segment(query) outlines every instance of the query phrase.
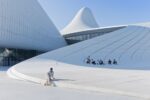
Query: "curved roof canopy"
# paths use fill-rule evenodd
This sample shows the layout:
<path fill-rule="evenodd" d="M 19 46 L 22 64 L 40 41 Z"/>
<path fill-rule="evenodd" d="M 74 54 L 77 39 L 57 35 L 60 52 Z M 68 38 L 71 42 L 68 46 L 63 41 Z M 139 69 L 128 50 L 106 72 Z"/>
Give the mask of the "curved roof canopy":
<path fill-rule="evenodd" d="M 70 33 L 82 31 L 93 28 L 98 28 L 99 26 L 96 21 L 91 10 L 88 8 L 86 7 L 84 7 L 80 10 L 79 11 L 74 18 L 61 32 L 63 34 L 69 34 Z"/>

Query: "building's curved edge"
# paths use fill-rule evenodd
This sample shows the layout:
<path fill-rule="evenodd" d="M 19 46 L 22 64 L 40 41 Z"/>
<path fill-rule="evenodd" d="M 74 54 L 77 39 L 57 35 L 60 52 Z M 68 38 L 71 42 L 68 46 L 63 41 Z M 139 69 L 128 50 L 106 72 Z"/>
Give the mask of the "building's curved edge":
<path fill-rule="evenodd" d="M 11 69 L 10 67 L 7 71 L 7 75 L 11 78 L 19 80 L 23 80 L 22 79 L 16 76 L 13 71 L 13 66 Z"/>
<path fill-rule="evenodd" d="M 46 80 L 38 78 L 31 76 L 27 75 L 17 71 L 15 68 L 16 67 L 12 67 L 8 69 L 7 74 L 8 76 L 14 79 L 26 81 L 32 82 L 40 84 L 43 84 L 45 81 Z"/>

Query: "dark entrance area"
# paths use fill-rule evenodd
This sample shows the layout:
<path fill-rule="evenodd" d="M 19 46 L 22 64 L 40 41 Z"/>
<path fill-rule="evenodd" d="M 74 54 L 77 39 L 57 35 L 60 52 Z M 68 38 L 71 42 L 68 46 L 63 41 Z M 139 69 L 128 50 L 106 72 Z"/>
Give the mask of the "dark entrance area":
<path fill-rule="evenodd" d="M 11 66 L 16 64 L 25 60 L 33 57 L 43 53 L 44 52 L 40 52 L 35 50 L 27 50 L 19 49 L 5 48 L 0 48 L 0 66 Z"/>

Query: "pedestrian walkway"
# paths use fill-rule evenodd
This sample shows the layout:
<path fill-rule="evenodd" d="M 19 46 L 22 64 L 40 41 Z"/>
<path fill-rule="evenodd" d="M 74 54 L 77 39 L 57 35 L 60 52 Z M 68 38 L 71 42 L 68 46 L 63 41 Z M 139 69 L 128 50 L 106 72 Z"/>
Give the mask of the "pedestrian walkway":
<path fill-rule="evenodd" d="M 55 74 L 56 80 L 55 78 L 54 82 L 56 85 L 56 87 L 60 87 L 76 89 L 99 92 L 108 93 L 114 93 L 120 95 L 125 95 L 138 98 L 149 99 L 150 97 L 149 95 L 150 91 L 150 71 L 130 70 L 113 69 L 97 68 L 88 67 L 78 66 L 57 62 L 50 60 L 45 60 L 39 59 L 35 61 L 33 60 L 31 64 L 31 60 L 19 64 L 15 66 L 14 65 L 14 70 L 15 70 L 24 76 L 19 76 L 19 77 L 29 81 L 35 82 L 41 84 L 43 83 L 46 78 L 45 76 L 47 71 L 49 70 L 50 66 L 53 66 L 55 70 Z M 36 80 L 39 79 L 38 81 Z"/>

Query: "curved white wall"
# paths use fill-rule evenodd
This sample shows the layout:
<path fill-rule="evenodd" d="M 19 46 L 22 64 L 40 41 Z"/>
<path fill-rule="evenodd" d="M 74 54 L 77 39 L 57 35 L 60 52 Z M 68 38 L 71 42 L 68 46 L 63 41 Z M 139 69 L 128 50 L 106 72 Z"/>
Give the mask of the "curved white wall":
<path fill-rule="evenodd" d="M 99 26 L 96 21 L 92 12 L 89 8 L 85 7 L 83 7 L 83 8 L 79 10 L 79 11 L 73 19 L 61 32 L 63 35 L 71 33 L 72 33 L 88 30 L 94 28 L 99 28 Z"/>
<path fill-rule="evenodd" d="M 67 44 L 56 28 L 47 15 L 44 11 L 40 6 L 37 0 L 0 0 L 0 47 L 12 48 L 29 49 L 45 51 L 47 51 L 61 47 L 65 45 Z"/>

